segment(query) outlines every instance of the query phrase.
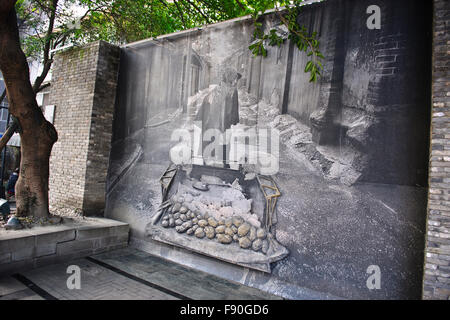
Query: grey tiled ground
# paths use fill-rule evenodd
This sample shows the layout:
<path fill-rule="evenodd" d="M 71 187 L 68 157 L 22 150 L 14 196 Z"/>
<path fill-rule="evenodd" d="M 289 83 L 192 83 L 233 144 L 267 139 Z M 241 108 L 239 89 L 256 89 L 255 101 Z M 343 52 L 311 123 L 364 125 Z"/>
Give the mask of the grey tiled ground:
<path fill-rule="evenodd" d="M 46 266 L 20 273 L 22 279 L 26 279 L 27 283 L 23 283 L 11 276 L 0 278 L 0 300 L 44 299 L 52 296 L 57 299 L 64 300 L 105 300 L 109 299 L 120 300 L 149 300 L 196 299 L 279 299 L 277 297 L 255 289 L 236 284 L 202 272 L 195 271 L 134 249 L 128 248 L 65 263 Z M 76 265 L 80 267 L 81 273 L 81 289 L 68 289 L 67 280 L 69 275 L 66 268 L 71 265 Z"/>
<path fill-rule="evenodd" d="M 0 278 L 0 300 L 43 300 L 43 298 L 34 292 L 26 286 L 18 281 L 10 277 Z"/>

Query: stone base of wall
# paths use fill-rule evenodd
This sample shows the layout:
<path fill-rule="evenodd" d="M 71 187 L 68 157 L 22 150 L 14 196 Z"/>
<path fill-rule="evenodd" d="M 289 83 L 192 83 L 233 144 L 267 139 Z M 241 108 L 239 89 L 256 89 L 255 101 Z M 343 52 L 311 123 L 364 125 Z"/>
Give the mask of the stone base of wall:
<path fill-rule="evenodd" d="M 126 247 L 128 245 L 129 229 L 128 224 L 104 218 L 88 218 L 81 221 L 71 221 L 64 224 L 54 226 L 36 227 L 32 229 L 12 231 L 3 231 L 0 235 L 0 274 L 8 274 L 18 272 L 19 270 L 39 267 L 50 264 L 62 262 L 112 250 Z"/>

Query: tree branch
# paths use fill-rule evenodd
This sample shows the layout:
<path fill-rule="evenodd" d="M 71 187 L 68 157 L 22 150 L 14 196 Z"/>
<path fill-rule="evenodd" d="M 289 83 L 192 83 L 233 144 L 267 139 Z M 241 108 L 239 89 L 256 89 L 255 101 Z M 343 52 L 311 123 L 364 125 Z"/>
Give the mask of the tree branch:
<path fill-rule="evenodd" d="M 52 62 L 53 62 L 50 56 L 50 52 L 51 46 L 52 36 L 58 3 L 59 0 L 52 0 L 52 4 L 49 25 L 46 33 L 45 40 L 44 53 L 43 51 L 44 58 L 43 62 L 44 66 L 43 70 L 39 76 L 36 79 L 33 85 L 33 91 L 36 93 L 45 79 L 51 67 Z"/>
<path fill-rule="evenodd" d="M 0 152 L 2 151 L 5 146 L 6 146 L 10 139 L 11 138 L 18 127 L 18 124 L 14 121 L 7 129 L 4 133 L 2 137 L 0 139 Z"/>
<path fill-rule="evenodd" d="M 167 4 L 166 1 L 162 0 L 159 0 L 159 2 L 161 2 L 168 10 L 169 8 Z"/>
<path fill-rule="evenodd" d="M 44 65 L 43 71 L 41 73 L 36 79 L 33 85 L 33 90 L 35 94 L 38 92 L 49 71 L 50 71 L 53 60 L 47 60 Z"/>
<path fill-rule="evenodd" d="M 35 92 L 37 93 L 50 86 L 51 86 L 51 83 L 49 82 L 45 84 L 40 86 L 38 90 Z"/>
<path fill-rule="evenodd" d="M 299 37 L 303 39 L 307 44 L 311 51 L 314 52 L 314 47 L 311 42 L 305 35 L 298 31 L 291 28 L 289 23 L 279 10 L 278 6 L 275 6 L 275 10 L 277 14 L 282 22 L 288 29 L 290 31 L 295 34 Z M 316 62 L 316 58 L 317 59 L 315 55 L 313 55 L 313 61 Z"/>
<path fill-rule="evenodd" d="M 0 105 L 2 103 L 6 96 L 6 88 L 5 88 L 2 93 L 0 97 Z"/>
<path fill-rule="evenodd" d="M 180 15 L 180 17 L 182 21 L 184 27 L 187 28 L 187 26 L 185 22 L 183 13 L 176 0 L 174 0 L 174 3 L 177 8 L 178 11 Z"/>
<path fill-rule="evenodd" d="M 210 20 L 208 16 L 203 13 L 199 7 L 192 2 L 188 0 L 184 0 L 187 2 L 195 8 L 197 12 L 201 14 L 209 25 L 210 21 Z"/>
<path fill-rule="evenodd" d="M 37 105 L 34 92 L 30 82 L 29 71 L 29 67 L 25 56 L 20 45 L 20 38 L 17 26 L 17 16 L 14 6 L 9 13 L 0 18 L 0 47 L 0 69 L 3 75 L 4 81 L 6 86 L 10 113 L 17 118 L 25 128 L 32 128 L 41 125 L 45 119 Z"/>
<path fill-rule="evenodd" d="M 235 0 L 239 7 L 244 11 L 246 11 L 246 9 L 242 3 L 238 0 Z"/>
<path fill-rule="evenodd" d="M 62 37 L 58 38 L 53 44 L 53 49 L 56 49 L 57 48 L 59 44 L 63 44 L 64 46 L 65 41 L 67 38 L 68 34 L 63 34 Z"/>

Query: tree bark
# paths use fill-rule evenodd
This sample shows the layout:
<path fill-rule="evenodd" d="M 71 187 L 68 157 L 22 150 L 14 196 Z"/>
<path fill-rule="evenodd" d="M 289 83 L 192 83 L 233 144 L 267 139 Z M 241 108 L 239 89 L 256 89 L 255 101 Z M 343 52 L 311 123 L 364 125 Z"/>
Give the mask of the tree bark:
<path fill-rule="evenodd" d="M 16 0 L 2 0 L 0 6 L 0 69 L 4 77 L 9 103 L 10 113 L 17 118 L 20 126 L 21 146 L 21 158 L 19 178 L 16 184 L 16 193 L 17 215 L 26 216 L 47 217 L 49 213 L 48 206 L 48 193 L 49 159 L 52 147 L 57 140 L 57 133 L 53 125 L 45 119 L 37 104 L 34 91 L 29 78 L 29 70 L 25 55 L 21 49 L 16 14 L 14 7 Z"/>

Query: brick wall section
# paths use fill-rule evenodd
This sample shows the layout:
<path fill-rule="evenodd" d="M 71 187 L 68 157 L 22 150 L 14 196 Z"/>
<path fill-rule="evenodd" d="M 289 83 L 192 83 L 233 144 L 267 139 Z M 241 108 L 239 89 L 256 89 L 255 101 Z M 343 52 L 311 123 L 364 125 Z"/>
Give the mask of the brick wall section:
<path fill-rule="evenodd" d="M 105 185 L 111 142 L 112 126 L 120 49 L 101 41 L 93 43 L 81 48 L 74 48 L 56 55 L 53 67 L 50 103 L 55 105 L 54 123 L 59 135 L 58 140 L 53 148 L 50 161 L 49 200 L 51 209 L 76 209 L 81 210 L 87 215 L 101 215 L 105 204 Z"/>
<path fill-rule="evenodd" d="M 120 49 L 102 42 L 97 55 L 102 58 L 98 60 L 97 67 L 97 80 L 95 86 L 95 93 L 91 117 L 91 127 L 89 141 L 87 160 L 85 190 L 83 209 L 84 212 L 89 215 L 95 214 L 103 211 L 105 207 L 105 197 L 106 183 L 111 145 L 114 108 L 119 66 Z"/>
<path fill-rule="evenodd" d="M 423 299 L 450 299 L 450 124 L 450 97 L 449 56 L 450 50 L 449 46 L 450 0 L 434 0 L 433 65 L 432 131 L 429 187 L 427 230 L 427 239 L 425 251 L 425 264 L 423 288 Z"/>

